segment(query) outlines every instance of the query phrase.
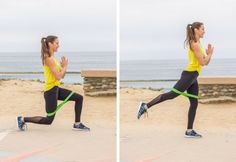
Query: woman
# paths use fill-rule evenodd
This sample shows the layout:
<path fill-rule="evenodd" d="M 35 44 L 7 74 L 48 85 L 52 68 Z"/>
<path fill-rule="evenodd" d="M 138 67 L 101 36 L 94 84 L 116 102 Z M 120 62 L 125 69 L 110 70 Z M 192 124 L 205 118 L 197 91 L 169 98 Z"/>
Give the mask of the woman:
<path fill-rule="evenodd" d="M 204 51 L 202 47 L 200 42 L 200 38 L 203 38 L 204 33 L 205 35 L 204 27 L 203 23 L 199 22 L 195 22 L 192 24 L 188 24 L 187 27 L 187 34 L 186 38 L 185 43 L 188 47 L 188 51 L 189 63 L 187 67 L 182 73 L 180 80 L 176 83 L 172 91 L 162 94 L 158 96 L 151 101 L 147 103 L 140 103 L 138 110 L 137 118 L 140 119 L 141 116 L 145 113 L 147 113 L 147 109 L 148 109 L 157 104 L 164 101 L 168 100 L 173 99 L 180 95 L 187 95 L 187 98 L 188 96 L 190 102 L 190 106 L 188 114 L 188 122 L 187 129 L 185 133 L 185 137 L 203 137 L 195 131 L 193 129 L 193 124 L 198 104 L 198 85 L 197 78 L 199 75 L 201 71 L 202 66 L 204 66 L 208 65 L 211 59 L 213 52 L 214 47 L 210 44 L 208 44 L 208 48 L 206 50 L 206 56 L 204 55 Z M 184 93 L 185 90 L 187 90 L 187 93 Z"/>
<path fill-rule="evenodd" d="M 24 131 L 25 129 L 26 123 L 32 123 L 50 125 L 53 121 L 55 116 L 54 112 L 55 114 L 57 107 L 57 100 L 65 100 L 72 92 L 69 90 L 60 87 L 60 81 L 65 75 L 67 70 L 68 64 L 68 60 L 63 56 L 61 59 L 61 67 L 55 58 L 54 55 L 57 50 L 59 47 L 59 42 L 57 37 L 55 36 L 49 36 L 41 39 L 42 48 L 41 49 L 41 56 L 43 67 L 45 79 L 45 90 L 44 95 L 45 101 L 46 111 L 48 115 L 45 117 L 40 116 L 30 117 L 26 117 L 18 116 L 17 119 L 17 125 L 19 129 L 20 130 Z M 75 122 L 73 126 L 74 131 L 75 130 L 89 130 L 91 129 L 85 126 L 85 125 L 81 123 L 80 119 L 82 108 L 83 101 L 83 97 L 79 94 L 75 93 L 73 93 L 71 97 L 68 99 L 71 101 L 75 101 L 75 107 L 74 105 L 75 115 Z"/>

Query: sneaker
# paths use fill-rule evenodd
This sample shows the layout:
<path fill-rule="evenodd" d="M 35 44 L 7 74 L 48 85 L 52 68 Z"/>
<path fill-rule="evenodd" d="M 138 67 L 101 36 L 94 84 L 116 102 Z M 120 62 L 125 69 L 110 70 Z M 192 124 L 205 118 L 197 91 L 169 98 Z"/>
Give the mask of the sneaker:
<path fill-rule="evenodd" d="M 26 129 L 26 124 L 23 120 L 23 117 L 22 116 L 18 116 L 16 119 L 17 126 L 20 131 L 25 131 Z"/>
<path fill-rule="evenodd" d="M 141 102 L 138 108 L 137 119 L 141 119 L 139 118 L 145 113 L 146 115 L 147 111 L 147 105 L 146 104 Z M 147 115 L 148 115 L 148 114 L 147 113 Z"/>
<path fill-rule="evenodd" d="M 190 138 L 200 138 L 203 136 L 199 134 L 193 130 L 189 131 L 186 131 L 185 133 L 185 137 Z"/>
<path fill-rule="evenodd" d="M 74 130 L 83 131 L 90 131 L 90 128 L 86 127 L 84 124 L 80 123 L 78 124 L 74 124 L 72 129 Z"/>

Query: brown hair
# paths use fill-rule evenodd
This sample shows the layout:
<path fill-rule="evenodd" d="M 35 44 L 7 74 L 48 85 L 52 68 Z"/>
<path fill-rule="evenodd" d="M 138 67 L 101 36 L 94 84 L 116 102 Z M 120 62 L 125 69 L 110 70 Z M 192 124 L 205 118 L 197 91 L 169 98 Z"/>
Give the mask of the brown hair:
<path fill-rule="evenodd" d="M 59 37 L 55 36 L 49 35 L 51 36 L 43 37 L 41 40 L 41 55 L 42 63 L 44 66 L 44 61 L 46 57 L 51 57 L 51 53 L 50 52 L 48 43 L 50 43 L 48 42 L 52 43 Z"/>
<path fill-rule="evenodd" d="M 198 29 L 204 24 L 201 22 L 195 22 L 191 24 L 189 24 L 187 25 L 186 30 L 186 38 L 184 42 L 184 44 L 186 47 L 190 47 L 190 45 L 192 41 L 197 42 L 196 38 L 195 37 L 195 33 L 194 29 Z"/>

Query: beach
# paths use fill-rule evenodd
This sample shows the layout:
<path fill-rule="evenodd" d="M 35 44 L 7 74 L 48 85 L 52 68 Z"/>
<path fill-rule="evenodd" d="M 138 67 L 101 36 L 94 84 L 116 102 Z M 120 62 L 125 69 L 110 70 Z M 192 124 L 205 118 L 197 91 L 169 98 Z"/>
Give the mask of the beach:
<path fill-rule="evenodd" d="M 43 95 L 44 89 L 44 84 L 40 82 L 11 79 L 12 80 L 0 80 L 0 90 L 1 94 L 0 111 L 0 121 L 1 125 L 0 130 L 0 162 L 16 159 L 25 158 L 26 161 L 65 162 L 113 162 L 116 158 L 116 129 L 115 125 L 116 107 L 116 97 L 90 97 L 84 96 L 84 101 L 82 113 L 82 122 L 91 128 L 91 132 L 81 132 L 72 130 L 72 126 L 74 122 L 74 102 L 68 102 L 62 109 L 57 112 L 54 122 L 49 126 L 27 123 L 28 128 L 26 132 L 17 131 L 15 119 L 17 115 L 28 116 L 45 116 L 45 103 Z M 83 95 L 83 89 L 82 85 L 64 84 L 60 87 L 66 88 Z"/>
<path fill-rule="evenodd" d="M 124 162 L 213 162 L 236 161 L 236 157 L 235 153 L 236 147 L 236 103 L 206 104 L 199 104 L 195 120 L 194 129 L 204 136 L 200 139 L 191 139 L 183 137 L 186 129 L 187 121 L 187 117 L 189 102 L 186 97 L 180 96 L 174 99 L 159 104 L 149 109 L 148 117 L 142 117 L 139 121 L 136 117 L 137 109 L 140 101 L 147 102 L 164 92 L 138 88 L 122 88 L 120 91 L 120 113 L 121 141 L 120 145 L 121 149 L 121 161 Z"/>
<path fill-rule="evenodd" d="M 14 159 L 25 158 L 25 161 L 64 162 L 110 162 L 115 161 L 116 155 L 115 113 L 116 101 L 116 97 L 84 97 L 84 103 L 82 115 L 82 121 L 91 128 L 91 132 L 79 132 L 71 130 L 74 119 L 73 101 L 68 103 L 57 113 L 55 120 L 52 125 L 48 126 L 32 124 L 28 124 L 28 130 L 22 133 L 16 129 L 15 118 L 18 115 L 26 116 L 45 115 L 44 101 L 43 94 L 44 84 L 36 81 L 10 80 L 0 80 L 1 99 L 0 120 L 1 124 L 0 135 L 0 161 L 5 162 Z M 236 103 L 206 104 L 199 104 L 195 121 L 194 129 L 204 136 L 200 139 L 192 139 L 184 138 L 184 133 L 186 129 L 189 102 L 187 98 L 180 96 L 173 100 L 167 101 L 153 107 L 149 111 L 148 117 L 143 117 L 139 120 L 136 119 L 137 107 L 140 101 L 147 102 L 163 92 L 154 90 L 138 88 L 121 88 L 120 93 L 120 144 L 121 162 L 203 162 L 211 162 L 236 161 L 235 149 L 236 135 Z M 70 89 L 78 93 L 83 94 L 83 89 L 81 85 L 66 84 L 61 86 Z"/>

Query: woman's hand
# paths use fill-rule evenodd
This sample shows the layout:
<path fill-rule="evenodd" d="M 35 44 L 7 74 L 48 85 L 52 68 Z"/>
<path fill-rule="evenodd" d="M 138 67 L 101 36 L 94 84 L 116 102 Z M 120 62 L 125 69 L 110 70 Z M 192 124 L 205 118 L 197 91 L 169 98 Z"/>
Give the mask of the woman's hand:
<path fill-rule="evenodd" d="M 206 50 L 206 54 L 208 55 L 212 55 L 214 50 L 214 47 L 210 44 L 208 44 L 208 48 Z"/>
<path fill-rule="evenodd" d="M 56 67 L 55 58 L 51 57 L 47 57 L 45 60 L 45 64 L 50 68 L 50 70 L 53 74 L 56 80 L 60 80 L 60 79 L 64 78 L 67 68 L 62 68 L 59 72 L 58 69 Z M 67 66 L 68 62 L 66 58 L 63 58 L 61 61 L 61 66 Z"/>
<path fill-rule="evenodd" d="M 61 59 L 61 63 L 60 61 L 61 64 L 62 69 L 63 68 L 67 68 L 68 64 L 68 59 L 66 57 L 62 56 Z"/>
<path fill-rule="evenodd" d="M 204 66 L 209 64 L 209 62 L 210 62 L 213 51 L 214 48 L 213 48 L 211 44 L 208 44 L 208 48 L 206 50 L 207 55 L 206 56 L 202 56 L 201 49 L 201 47 L 199 43 L 197 42 L 192 42 L 191 44 L 191 48 L 195 55 L 195 56 L 197 59 L 200 65 Z"/>

